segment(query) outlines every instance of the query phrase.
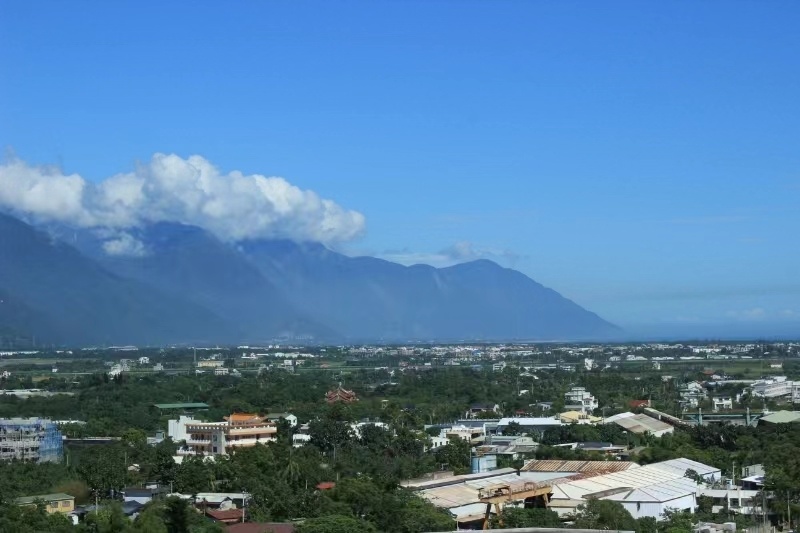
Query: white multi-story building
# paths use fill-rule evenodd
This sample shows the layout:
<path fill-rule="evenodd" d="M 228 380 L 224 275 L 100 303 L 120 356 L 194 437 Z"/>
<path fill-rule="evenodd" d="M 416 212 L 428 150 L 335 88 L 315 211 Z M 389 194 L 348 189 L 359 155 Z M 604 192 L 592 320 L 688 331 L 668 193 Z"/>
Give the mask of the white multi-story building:
<path fill-rule="evenodd" d="M 765 398 L 776 398 L 786 396 L 790 396 L 793 394 L 794 382 L 790 381 L 789 382 L 785 376 L 780 376 L 769 379 L 759 380 L 752 384 L 752 389 L 751 389 L 754 396 Z"/>
<path fill-rule="evenodd" d="M 718 411 L 722 409 L 728 410 L 733 408 L 733 398 L 729 396 L 723 397 L 713 397 L 713 407 L 714 411 Z"/>
<path fill-rule="evenodd" d="M 568 409 L 574 409 L 579 410 L 585 413 L 590 413 L 599 407 L 599 404 L 596 398 L 583 387 L 572 387 L 565 395 L 565 407 Z"/>

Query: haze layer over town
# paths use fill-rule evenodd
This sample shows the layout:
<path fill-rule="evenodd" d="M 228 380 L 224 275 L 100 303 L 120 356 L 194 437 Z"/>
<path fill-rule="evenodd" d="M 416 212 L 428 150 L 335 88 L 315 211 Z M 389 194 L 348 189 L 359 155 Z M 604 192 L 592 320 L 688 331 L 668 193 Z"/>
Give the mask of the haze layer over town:
<path fill-rule="evenodd" d="M 420 1 L 96 3 L 8 0 L 0 3 L 0 290 L 0 533 L 416 533 L 459 530 L 685 533 L 795 531 L 800 510 L 800 253 L 792 238 L 800 229 L 800 68 L 800 5 L 789 1 L 709 3 Z"/>

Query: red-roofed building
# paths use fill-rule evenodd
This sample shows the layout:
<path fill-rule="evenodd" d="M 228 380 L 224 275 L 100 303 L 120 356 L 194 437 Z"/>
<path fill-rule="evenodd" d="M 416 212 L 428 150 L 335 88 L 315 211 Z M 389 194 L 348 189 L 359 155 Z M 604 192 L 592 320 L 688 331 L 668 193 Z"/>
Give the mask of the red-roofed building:
<path fill-rule="evenodd" d="M 330 490 L 334 488 L 335 488 L 336 484 L 335 482 L 325 481 L 327 482 L 321 482 L 316 485 L 317 490 Z"/>
<path fill-rule="evenodd" d="M 187 442 L 190 453 L 202 453 L 206 455 L 225 455 L 232 448 L 252 447 L 259 443 L 266 443 L 275 440 L 278 427 L 261 416 L 248 413 L 234 413 L 224 418 L 225 422 L 203 422 L 195 421 L 186 424 Z"/>
<path fill-rule="evenodd" d="M 243 509 L 214 510 L 209 509 L 204 513 L 216 521 L 228 524 L 232 523 L 241 522 L 243 521 L 244 511 Z"/>
<path fill-rule="evenodd" d="M 629 406 L 632 408 L 639 408 L 650 407 L 651 402 L 649 401 L 651 400 L 633 400 L 629 402 Z"/>
<path fill-rule="evenodd" d="M 338 402 L 351 403 L 358 400 L 356 394 L 352 391 L 344 389 L 340 386 L 336 389 L 332 390 L 326 393 L 326 402 L 330 404 Z"/>

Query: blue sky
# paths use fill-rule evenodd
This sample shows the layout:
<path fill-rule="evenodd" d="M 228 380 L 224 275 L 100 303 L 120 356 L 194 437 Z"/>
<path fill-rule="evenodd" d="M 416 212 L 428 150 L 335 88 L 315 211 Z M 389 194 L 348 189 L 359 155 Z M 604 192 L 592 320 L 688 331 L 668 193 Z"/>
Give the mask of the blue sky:
<path fill-rule="evenodd" d="M 800 228 L 800 31 L 800 4 L 793 2 L 495 2 L 427 1 L 293 2 L 3 2 L 0 6 L 0 144 L 30 164 L 55 164 L 95 182 L 128 170 L 158 152 L 203 156 L 223 170 L 276 175 L 366 216 L 364 236 L 336 246 L 347 253 L 440 264 L 482 256 L 518 269 L 633 332 L 772 335 L 800 333 L 800 252 L 795 236 Z"/>

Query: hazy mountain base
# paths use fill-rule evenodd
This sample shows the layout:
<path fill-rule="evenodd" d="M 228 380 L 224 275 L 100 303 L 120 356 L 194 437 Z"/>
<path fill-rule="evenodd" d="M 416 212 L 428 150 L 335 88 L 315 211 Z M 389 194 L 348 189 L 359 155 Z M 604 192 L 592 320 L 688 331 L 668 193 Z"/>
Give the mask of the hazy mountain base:
<path fill-rule="evenodd" d="M 18 312 L 0 322 L 18 333 L 57 343 L 147 343 L 264 341 L 285 338 L 331 342 L 373 340 L 397 341 L 454 340 L 515 340 L 601 339 L 619 335 L 620 329 L 519 272 L 482 260 L 440 269 L 421 264 L 409 267 L 370 257 L 346 257 L 317 244 L 274 240 L 227 244 L 197 227 L 160 223 L 137 230 L 134 236 L 144 244 L 145 253 L 135 256 L 110 256 L 103 250 L 101 238 L 93 232 L 51 228 L 47 234 L 11 217 L 0 214 L 0 288 L 29 317 L 20 321 Z"/>

